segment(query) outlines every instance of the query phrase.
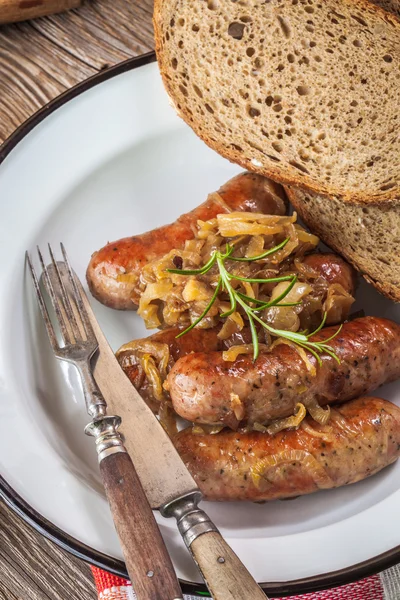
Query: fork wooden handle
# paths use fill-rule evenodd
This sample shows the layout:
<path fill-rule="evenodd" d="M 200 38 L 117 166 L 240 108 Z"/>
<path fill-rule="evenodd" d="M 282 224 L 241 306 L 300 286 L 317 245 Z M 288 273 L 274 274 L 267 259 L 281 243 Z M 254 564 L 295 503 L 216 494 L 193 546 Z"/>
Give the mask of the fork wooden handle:
<path fill-rule="evenodd" d="M 15 22 L 39 17 L 66 10 L 80 6 L 84 0 L 0 0 L 0 24 Z"/>
<path fill-rule="evenodd" d="M 116 530 L 119 537 L 125 560 L 128 573 L 130 577 L 138 600 L 182 600 L 182 592 L 174 571 L 173 566 L 152 511 L 150 507 L 133 464 L 127 452 L 118 452 L 108 455 L 100 461 L 100 469 L 107 497 L 111 510 Z"/>

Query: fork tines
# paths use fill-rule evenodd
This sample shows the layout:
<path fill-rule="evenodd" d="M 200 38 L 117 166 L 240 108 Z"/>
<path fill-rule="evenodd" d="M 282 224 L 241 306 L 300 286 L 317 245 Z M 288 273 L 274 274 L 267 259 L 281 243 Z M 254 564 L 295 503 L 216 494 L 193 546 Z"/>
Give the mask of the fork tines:
<path fill-rule="evenodd" d="M 51 262 L 47 267 L 42 254 L 38 246 L 37 250 L 42 270 L 42 281 L 49 296 L 57 318 L 64 346 L 89 342 L 94 343 L 96 339 L 82 299 L 79 287 L 62 242 L 60 245 L 63 258 L 63 262 L 57 262 L 50 244 L 48 246 Z M 43 317 L 51 344 L 55 352 L 60 349 L 39 283 L 35 270 L 28 252 L 25 253 L 32 277 L 41 313 Z"/>

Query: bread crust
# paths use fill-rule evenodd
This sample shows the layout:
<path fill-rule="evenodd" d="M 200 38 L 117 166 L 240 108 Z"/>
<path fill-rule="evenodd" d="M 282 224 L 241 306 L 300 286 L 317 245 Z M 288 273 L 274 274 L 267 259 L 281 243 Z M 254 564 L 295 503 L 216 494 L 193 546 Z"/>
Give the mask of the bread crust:
<path fill-rule="evenodd" d="M 298 195 L 298 190 L 290 186 L 285 186 L 285 190 L 290 202 L 301 218 L 322 241 L 334 251 L 345 258 L 364 278 L 369 283 L 373 285 L 378 291 L 391 300 L 396 302 L 400 302 L 400 289 L 383 281 L 379 281 L 366 272 L 360 264 L 350 255 L 346 251 L 343 246 L 336 242 L 334 238 L 322 227 L 317 219 L 313 219 L 302 202 Z M 329 202 L 329 196 L 325 199 Z"/>
<path fill-rule="evenodd" d="M 370 0 L 375 4 L 376 4 L 388 12 L 389 12 L 400 18 L 400 0 Z"/>
<path fill-rule="evenodd" d="M 199 129 L 199 123 L 191 119 L 184 109 L 178 110 L 175 102 L 173 90 L 170 81 L 169 68 L 164 62 L 162 35 L 163 7 L 166 3 L 176 0 L 155 0 L 154 5 L 153 21 L 155 38 L 155 47 L 159 68 L 165 88 L 175 109 L 178 114 L 208 146 L 225 158 L 239 165 L 245 169 L 270 178 L 282 184 L 302 187 L 312 192 L 327 195 L 333 195 L 347 203 L 364 205 L 372 203 L 393 202 L 400 199 L 400 188 L 398 187 L 381 193 L 368 196 L 362 192 L 349 191 L 324 185 L 305 174 L 297 177 L 287 173 L 282 167 L 266 166 L 257 166 L 251 161 L 244 158 L 239 151 L 232 148 L 228 149 L 210 138 Z M 395 15 L 372 3 L 368 0 L 340 0 L 350 8 L 367 9 L 386 21 L 398 29 L 398 35 L 400 40 L 400 20 Z"/>

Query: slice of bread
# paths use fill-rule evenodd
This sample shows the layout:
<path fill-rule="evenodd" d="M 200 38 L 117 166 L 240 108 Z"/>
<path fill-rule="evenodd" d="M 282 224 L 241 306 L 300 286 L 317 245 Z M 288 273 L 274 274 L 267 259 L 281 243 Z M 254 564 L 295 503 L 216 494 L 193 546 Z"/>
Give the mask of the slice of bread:
<path fill-rule="evenodd" d="M 400 196 L 397 202 L 388 202 L 375 204 L 361 205 L 346 203 L 335 197 L 329 197 L 288 186 L 284 186 L 290 201 L 302 219 L 313 232 L 319 236 L 327 245 L 347 259 L 352 265 L 362 273 L 366 280 L 373 284 L 378 290 L 391 299 L 400 302 Z"/>
<path fill-rule="evenodd" d="M 383 8 L 387 11 L 392 13 L 400 17 L 400 0 L 372 0 L 373 3 Z"/>
<path fill-rule="evenodd" d="M 246 168 L 288 184 L 298 184 L 318 192 L 341 196 L 346 202 L 385 202 L 399 194 L 400 182 L 400 21 L 393 15 L 365 0 L 155 0 L 154 21 L 158 61 L 165 86 L 179 114 L 205 142 L 222 155 Z"/>

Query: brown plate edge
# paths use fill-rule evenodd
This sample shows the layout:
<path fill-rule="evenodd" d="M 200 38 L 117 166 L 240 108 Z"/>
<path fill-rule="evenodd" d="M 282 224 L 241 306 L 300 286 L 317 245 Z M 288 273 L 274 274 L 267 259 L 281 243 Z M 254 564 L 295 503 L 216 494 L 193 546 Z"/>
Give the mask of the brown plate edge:
<path fill-rule="evenodd" d="M 48 520 L 35 510 L 18 495 L 0 474 L 0 495 L 8 506 L 27 523 L 44 536 L 75 556 L 91 564 L 121 577 L 127 578 L 127 572 L 123 561 L 115 559 L 87 546 L 66 533 Z M 373 558 L 340 570 L 311 577 L 284 582 L 259 583 L 263 590 L 270 596 L 275 597 L 302 594 L 341 586 L 375 574 L 400 562 L 400 545 Z M 150 52 L 143 55 L 129 59 L 117 65 L 101 71 L 63 93 L 41 108 L 16 129 L 13 133 L 0 147 L 0 165 L 21 140 L 50 114 L 74 98 L 96 85 L 123 73 L 156 61 L 155 52 Z M 200 594 L 204 597 L 208 589 L 203 585 L 180 580 L 183 593 L 193 595 Z"/>

